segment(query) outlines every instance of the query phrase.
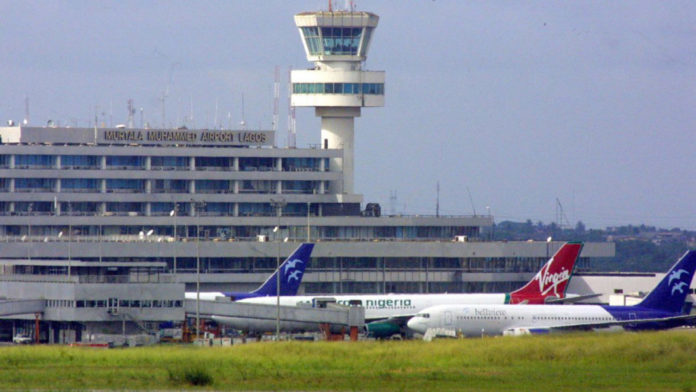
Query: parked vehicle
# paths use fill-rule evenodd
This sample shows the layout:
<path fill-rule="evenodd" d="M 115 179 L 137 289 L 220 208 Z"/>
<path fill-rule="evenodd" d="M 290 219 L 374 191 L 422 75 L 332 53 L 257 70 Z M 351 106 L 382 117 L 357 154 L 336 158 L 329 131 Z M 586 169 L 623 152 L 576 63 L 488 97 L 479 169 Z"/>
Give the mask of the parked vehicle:
<path fill-rule="evenodd" d="M 18 334 L 13 337 L 13 343 L 18 344 L 29 344 L 33 341 L 31 337 L 27 335 L 23 334 Z"/>

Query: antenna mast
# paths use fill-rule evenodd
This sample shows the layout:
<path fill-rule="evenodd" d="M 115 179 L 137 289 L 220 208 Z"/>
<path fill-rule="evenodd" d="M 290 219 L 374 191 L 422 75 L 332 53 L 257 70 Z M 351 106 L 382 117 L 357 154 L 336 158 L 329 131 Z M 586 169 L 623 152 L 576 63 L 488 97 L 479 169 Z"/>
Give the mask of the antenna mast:
<path fill-rule="evenodd" d="M 28 96 L 25 96 L 25 116 L 23 121 L 23 125 L 28 125 L 29 123 L 29 100 Z"/>
<path fill-rule="evenodd" d="M 136 110 L 134 107 L 133 103 L 133 99 L 129 98 L 127 102 L 128 118 L 128 128 L 132 129 L 133 127 L 134 129 L 134 116 L 136 112 Z"/>
<path fill-rule="evenodd" d="M 274 71 L 274 105 L 273 112 L 272 129 L 275 133 L 278 129 L 279 115 L 279 90 L 280 86 L 279 71 L 279 66 L 276 65 Z"/>
<path fill-rule="evenodd" d="M 291 67 L 289 67 L 288 70 L 288 148 L 296 148 L 296 127 L 295 108 L 292 104 L 291 98 L 292 94 Z"/>
<path fill-rule="evenodd" d="M 474 217 L 475 216 L 477 215 L 476 212 L 472 196 L 468 186 L 466 187 L 467 191 L 469 197 L 473 212 Z"/>
<path fill-rule="evenodd" d="M 219 129 L 218 122 L 218 98 L 216 98 L 215 105 L 214 119 L 213 128 L 215 129 Z"/>
<path fill-rule="evenodd" d="M 440 186 L 439 181 L 437 181 L 436 188 L 437 197 L 436 204 L 436 217 L 439 217 L 440 199 Z"/>
<path fill-rule="evenodd" d="M 244 95 L 242 92 L 241 98 L 242 120 L 240 123 L 241 128 L 242 130 L 246 130 L 245 112 L 244 99 Z"/>
<path fill-rule="evenodd" d="M 570 224 L 566 215 L 565 214 L 563 207 L 559 199 L 560 198 L 556 198 L 556 221 L 560 229 L 564 229 L 564 220 L 566 225 L 565 227 L 570 227 Z"/>

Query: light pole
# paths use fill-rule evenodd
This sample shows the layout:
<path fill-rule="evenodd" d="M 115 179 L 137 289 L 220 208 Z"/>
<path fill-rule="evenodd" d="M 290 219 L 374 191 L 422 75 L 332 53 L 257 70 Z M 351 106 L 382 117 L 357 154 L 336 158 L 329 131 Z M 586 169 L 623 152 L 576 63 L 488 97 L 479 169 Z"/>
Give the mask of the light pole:
<path fill-rule="evenodd" d="M 196 211 L 196 223 L 197 227 L 196 236 L 196 249 L 197 255 L 196 260 L 196 339 L 198 340 L 200 336 L 200 210 L 206 207 L 206 203 L 203 201 L 197 202 L 192 200 Z"/>
<path fill-rule="evenodd" d="M 29 243 L 28 250 L 28 258 L 29 262 L 31 260 L 32 242 L 31 233 L 32 235 L 31 224 L 31 220 L 33 209 L 33 203 L 29 203 L 28 208 L 28 220 L 27 218 L 28 226 L 28 231 L 27 235 Z"/>
<path fill-rule="evenodd" d="M 71 225 L 72 221 L 72 209 L 71 202 L 68 202 L 67 206 L 68 208 L 68 263 L 68 278 L 72 277 L 71 276 L 71 253 L 72 233 L 72 229 Z"/>
<path fill-rule="evenodd" d="M 489 220 L 489 221 L 491 224 L 491 229 L 489 232 L 489 240 L 492 241 L 493 241 L 494 235 L 494 225 L 492 221 L 490 206 L 486 206 L 487 213 Z"/>
<path fill-rule="evenodd" d="M 99 252 L 99 262 L 102 262 L 103 258 L 103 248 L 102 243 L 103 239 L 102 234 L 103 229 L 101 221 L 101 218 L 98 219 L 100 219 L 100 223 L 98 226 L 98 232 Z"/>
<path fill-rule="evenodd" d="M 276 242 L 277 242 L 277 262 L 276 271 L 278 271 L 276 277 L 276 306 L 277 310 L 276 315 L 276 341 L 280 341 L 280 278 L 281 274 L 280 269 L 280 242 L 278 237 L 280 229 L 280 219 L 282 214 L 282 210 L 288 203 L 283 199 L 275 200 L 271 199 L 271 204 L 276 210 L 276 214 L 278 218 L 278 224 L 273 230 Z"/>
<path fill-rule="evenodd" d="M 177 272 L 177 223 L 178 207 L 178 203 L 174 203 L 174 207 L 170 212 L 170 216 L 173 217 L 174 221 L 174 235 L 173 266 L 173 273 L 176 274 Z"/>
<path fill-rule="evenodd" d="M 307 202 L 307 242 L 310 242 L 311 235 L 310 228 L 310 209 L 311 203 L 309 202 Z"/>

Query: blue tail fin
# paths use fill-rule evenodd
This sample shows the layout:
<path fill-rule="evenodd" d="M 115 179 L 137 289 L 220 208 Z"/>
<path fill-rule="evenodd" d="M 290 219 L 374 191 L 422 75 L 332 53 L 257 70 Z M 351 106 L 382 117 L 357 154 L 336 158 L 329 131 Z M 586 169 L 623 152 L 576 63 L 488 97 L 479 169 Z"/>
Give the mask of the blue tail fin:
<path fill-rule="evenodd" d="M 691 250 L 686 252 L 668 272 L 660 282 L 638 306 L 678 313 L 682 311 L 686 297 L 689 292 L 691 283 L 696 267 L 696 251 Z"/>
<path fill-rule="evenodd" d="M 281 264 L 279 269 L 274 272 L 260 287 L 250 293 L 254 296 L 275 296 L 277 287 L 277 279 L 280 273 L 280 295 L 285 296 L 292 296 L 297 294 L 305 270 L 310 259 L 314 244 L 310 243 L 303 243 Z"/>

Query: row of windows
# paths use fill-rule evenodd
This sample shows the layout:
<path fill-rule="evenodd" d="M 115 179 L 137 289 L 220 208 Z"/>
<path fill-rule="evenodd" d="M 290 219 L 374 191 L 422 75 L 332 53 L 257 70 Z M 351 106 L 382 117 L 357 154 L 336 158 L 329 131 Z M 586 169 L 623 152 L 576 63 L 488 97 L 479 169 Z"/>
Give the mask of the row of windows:
<path fill-rule="evenodd" d="M 384 95 L 384 83 L 293 83 L 293 94 L 357 94 L 380 95 Z"/>
<path fill-rule="evenodd" d="M 44 169 L 57 167 L 59 156 L 61 169 L 81 169 L 100 170 L 102 166 L 102 157 L 93 155 L 15 155 L 15 168 Z M 155 170 L 234 170 L 235 164 L 235 157 L 181 157 L 153 156 L 150 160 L 150 169 Z M 329 170 L 329 158 L 306 158 L 281 158 L 281 166 L 283 171 L 320 171 L 323 165 L 324 170 Z M 147 156 L 105 156 L 105 169 L 145 169 L 147 165 Z M 239 171 L 275 171 L 277 166 L 278 158 L 250 157 L 239 157 L 237 163 Z M 10 166 L 10 155 L 0 155 L 0 166 L 6 168 Z M 193 158 L 193 167 L 191 160 Z"/>
<path fill-rule="evenodd" d="M 138 202 L 59 202 L 61 215 L 72 216 L 107 215 L 145 215 L 147 203 Z M 203 216 L 233 216 L 235 207 L 237 205 L 239 216 L 276 216 L 276 211 L 270 203 L 232 203 L 210 202 L 203 205 L 198 212 Z M 13 211 L 15 215 L 52 215 L 55 211 L 54 202 L 15 202 Z M 168 216 L 175 208 L 175 203 L 171 202 L 150 203 L 150 216 Z M 307 203 L 289 203 L 282 208 L 284 216 L 307 216 Z M 192 210 L 191 203 L 177 203 L 176 207 L 179 216 L 190 215 Z M 0 214 L 8 215 L 10 211 L 10 202 L 0 202 Z M 316 215 L 318 206 L 314 205 L 311 212 Z M 39 228 L 35 226 L 34 231 Z"/>
<path fill-rule="evenodd" d="M 179 308 L 183 306 L 183 301 L 179 300 L 126 300 L 122 299 L 117 301 L 117 306 L 121 308 Z M 103 300 L 47 300 L 45 304 L 49 307 L 88 308 L 97 308 L 116 307 L 116 302 L 110 301 L 105 299 Z"/>
<path fill-rule="evenodd" d="M 169 180 L 119 179 L 105 179 L 67 178 L 63 179 L 45 178 L 15 178 L 14 183 L 15 192 L 56 192 L 58 181 L 62 192 L 85 192 L 98 193 L 102 192 L 102 180 L 106 192 L 144 193 L 147 188 L 147 181 L 151 181 L 151 193 L 234 193 L 235 181 L 237 181 L 240 193 L 277 193 L 278 180 Z M 280 180 L 281 193 L 318 194 L 322 192 L 321 187 L 322 181 L 298 180 Z M 0 192 L 7 192 L 10 188 L 10 179 L 2 178 L 0 182 Z M 190 186 L 193 182 L 195 186 L 195 192 L 191 191 Z M 328 184 L 324 183 L 324 189 L 328 189 Z"/>
<path fill-rule="evenodd" d="M 330 240 L 362 240 L 396 238 L 425 240 L 450 239 L 465 232 L 470 238 L 478 238 L 478 228 L 450 226 L 436 227 L 400 227 L 396 230 L 386 230 L 390 227 L 376 227 L 356 226 L 340 228 L 330 226 L 320 227 L 311 225 L 311 238 L 320 238 Z M 502 271 L 513 272 L 537 271 L 546 260 L 530 258 L 497 258 L 493 259 L 467 258 L 429 258 L 423 260 L 427 261 L 427 268 L 453 269 L 464 269 L 469 271 L 490 272 Z M 59 202 L 60 216 L 145 216 L 147 212 L 148 202 Z M 329 269 L 342 268 L 347 272 L 375 268 L 392 268 L 415 269 L 426 268 L 419 258 L 406 258 L 390 259 L 383 261 L 372 258 L 346 260 L 340 266 L 334 258 L 327 259 L 319 258 L 313 263 L 316 269 Z M 238 216 L 276 216 L 276 210 L 268 203 L 213 203 L 207 203 L 199 209 L 200 216 L 233 216 L 236 204 Z M 15 202 L 13 210 L 11 203 L 0 201 L 0 215 L 55 215 L 54 202 Z M 258 235 L 267 234 L 266 228 L 249 226 L 239 227 L 209 226 L 205 228 L 212 237 L 221 236 L 224 231 L 225 237 L 254 238 Z M 282 216 L 306 216 L 309 208 L 311 216 L 320 216 L 324 204 L 312 203 L 288 203 L 283 209 Z M 149 203 L 150 216 L 169 216 L 175 206 L 173 202 Z M 178 216 L 193 216 L 197 212 L 192 207 L 192 202 L 179 202 L 176 206 Z M 307 238 L 307 226 L 287 226 L 289 238 Z M 17 225 L 5 225 L 5 235 L 27 235 L 27 226 Z M 35 225 L 32 229 L 32 235 L 51 235 L 50 226 L 44 225 Z M 461 291 L 463 287 L 445 286 L 435 288 L 436 291 Z M 136 227 L 129 231 L 129 226 L 123 226 L 122 234 L 137 234 L 142 228 Z M 154 228 L 159 235 L 165 234 L 171 229 L 168 225 Z M 587 260 L 583 258 L 580 262 L 581 268 Z M 511 287 L 503 291 L 512 291 L 517 287 Z M 92 226 L 95 235 L 98 226 Z M 89 231 L 83 230 L 85 236 Z"/>
<path fill-rule="evenodd" d="M 562 320 L 569 321 L 567 320 L 578 321 L 614 321 L 614 319 L 610 317 L 605 317 L 573 316 L 533 316 L 532 319 L 535 320 Z"/>
<path fill-rule="evenodd" d="M 455 319 L 460 321 L 463 320 L 508 320 L 508 316 L 456 316 Z M 510 316 L 509 319 L 512 320 L 522 320 L 525 318 L 522 316 Z M 424 317 L 425 318 L 430 318 L 429 314 L 426 313 Z"/>
<path fill-rule="evenodd" d="M 414 281 L 384 281 L 380 282 L 364 281 L 307 282 L 303 283 L 305 294 L 341 294 L 372 293 L 441 293 L 454 292 L 477 293 L 483 292 L 496 293 L 509 291 L 509 287 L 519 288 L 524 282 L 505 281 L 487 282 L 421 282 L 424 270 L 405 272 L 403 277 Z M 307 272 L 314 271 L 310 265 Z M 334 276 L 339 279 L 339 273 Z M 374 275 L 370 275 L 371 281 Z M 525 271 L 530 273 L 534 271 Z"/>

